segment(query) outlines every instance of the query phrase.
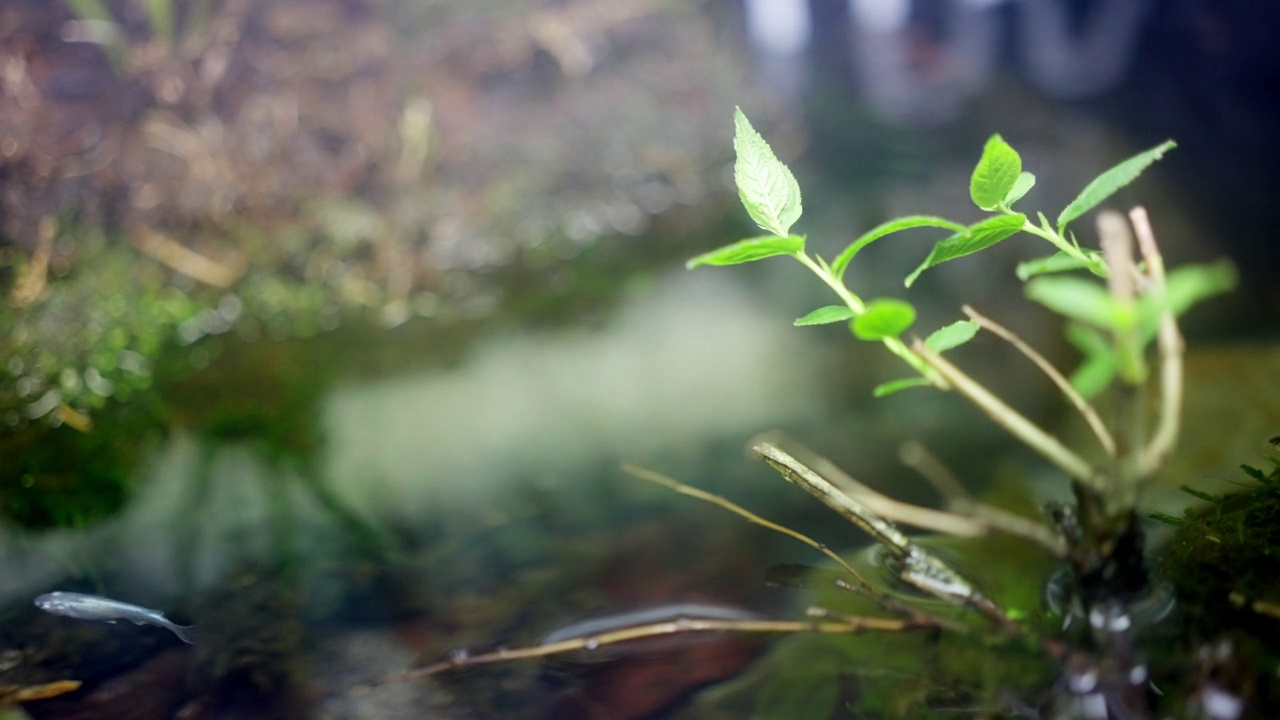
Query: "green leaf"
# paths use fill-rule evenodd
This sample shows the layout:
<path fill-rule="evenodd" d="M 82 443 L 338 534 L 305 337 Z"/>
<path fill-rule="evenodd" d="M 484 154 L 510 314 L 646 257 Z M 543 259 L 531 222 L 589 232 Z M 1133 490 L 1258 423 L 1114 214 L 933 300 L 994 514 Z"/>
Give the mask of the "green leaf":
<path fill-rule="evenodd" d="M 1177 145 L 1171 140 L 1124 161 L 1103 173 L 1087 185 L 1077 198 L 1060 213 L 1057 222 L 1060 235 L 1068 223 L 1076 219 L 1137 178 L 1146 168 L 1159 159 L 1168 151 Z"/>
<path fill-rule="evenodd" d="M 804 326 L 828 324 L 849 319 L 855 315 L 848 306 L 826 306 L 817 309 L 794 321 L 794 326 Z"/>
<path fill-rule="evenodd" d="M 1019 263 L 1016 269 L 1016 275 L 1020 280 L 1025 281 L 1037 275 L 1049 274 L 1070 271 L 1089 267 L 1088 261 L 1060 252 L 1053 255 Z"/>
<path fill-rule="evenodd" d="M 915 377 L 913 378 L 905 378 L 886 382 L 879 385 L 873 389 L 873 397 L 880 398 L 893 394 L 909 388 L 925 386 L 930 385 L 929 381 L 922 377 Z"/>
<path fill-rule="evenodd" d="M 1226 259 L 1207 264 L 1181 266 L 1168 273 L 1166 280 L 1166 300 L 1174 315 L 1180 315 L 1204 299 L 1230 291 L 1236 286 L 1237 273 L 1233 265 Z"/>
<path fill-rule="evenodd" d="M 914 323 L 916 312 L 912 305 L 904 301 L 891 298 L 874 299 L 868 304 L 864 312 L 851 322 L 851 328 L 857 337 L 864 340 L 880 340 L 887 337 L 897 337 Z"/>
<path fill-rule="evenodd" d="M 970 192 L 973 202 L 983 210 L 992 211 L 1000 208 L 1005 199 L 1015 187 L 1022 170 L 1021 158 L 1016 151 L 997 134 L 990 137 L 984 147 L 983 153 L 971 177 Z"/>
<path fill-rule="evenodd" d="M 1036 180 L 1035 176 L 1031 173 L 1023 171 L 1019 174 L 1013 186 L 1003 200 L 1003 204 L 1005 208 L 1012 208 L 1013 204 L 1022 198 L 1035 184 Z"/>
<path fill-rule="evenodd" d="M 941 328 L 930 334 L 925 343 L 928 348 L 937 353 L 941 353 L 967 343 L 975 336 L 979 329 L 978 324 L 971 320 L 961 320 Z"/>
<path fill-rule="evenodd" d="M 1033 279 L 1026 285 L 1026 296 L 1069 318 L 1087 323 L 1093 326 L 1108 329 L 1123 329 L 1131 327 L 1135 319 L 1133 310 L 1117 303 L 1102 285 L 1082 278 L 1066 276 L 1046 276 Z"/>
<path fill-rule="evenodd" d="M 1166 279 L 1166 307 L 1176 316 L 1180 316 L 1192 307 L 1207 298 L 1230 291 L 1235 287 L 1237 276 L 1235 268 L 1229 261 L 1222 260 L 1209 264 L 1182 266 L 1170 272 Z M 1157 305 L 1149 294 L 1140 297 L 1139 310 L 1141 316 L 1142 340 L 1146 342 L 1154 338 L 1158 331 L 1160 317 L 1164 308 Z"/>
<path fill-rule="evenodd" d="M 726 266 L 749 262 L 779 255 L 789 255 L 794 256 L 803 251 L 806 239 L 802 236 L 764 236 L 740 241 L 700 255 L 688 260 L 685 266 L 689 269 L 702 265 Z"/>
<path fill-rule="evenodd" d="M 871 242 L 886 235 L 908 229 L 920 227 L 939 227 L 949 229 L 955 232 L 964 232 L 965 226 L 942 218 L 930 216 L 915 215 L 897 218 L 881 224 L 861 235 L 842 251 L 832 264 L 832 270 L 837 278 L 841 280 L 848 265 L 858 251 Z"/>
<path fill-rule="evenodd" d="M 1019 231 L 1025 224 L 1026 216 L 1019 214 L 996 216 L 973 225 L 937 243 L 923 263 L 906 278 L 905 285 L 909 288 L 923 271 L 947 261 L 968 255 L 995 244 Z"/>
<path fill-rule="evenodd" d="M 1110 384 L 1116 373 L 1116 363 L 1112 346 L 1106 337 L 1099 331 L 1078 323 L 1069 323 L 1066 329 L 1066 337 L 1084 356 L 1082 363 L 1071 375 L 1070 380 L 1073 387 L 1084 397 L 1094 397 Z"/>
<path fill-rule="evenodd" d="M 761 228 L 778 236 L 787 236 L 791 227 L 800 217 L 802 210 L 800 190 L 797 182 L 789 169 L 778 160 L 765 140 L 754 129 L 740 108 L 736 108 L 734 146 L 736 154 L 734 177 L 742 203 L 752 218 Z"/>

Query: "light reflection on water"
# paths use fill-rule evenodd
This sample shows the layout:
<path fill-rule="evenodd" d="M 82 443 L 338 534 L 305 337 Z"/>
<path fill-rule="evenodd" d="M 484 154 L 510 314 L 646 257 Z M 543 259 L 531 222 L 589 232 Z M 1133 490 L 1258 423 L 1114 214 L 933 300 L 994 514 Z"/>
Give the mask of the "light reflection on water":
<path fill-rule="evenodd" d="M 574 476 L 577 470 L 604 459 L 645 457 L 659 450 L 695 447 L 713 438 L 744 437 L 757 429 L 794 421 L 823 409 L 817 351 L 810 335 L 794 328 L 761 298 L 754 298 L 724 275 L 710 273 L 670 277 L 643 297 L 636 297 L 599 330 L 525 331 L 491 340 L 475 351 L 461 368 L 337 388 L 326 403 L 329 475 L 347 479 L 343 493 L 369 511 L 402 514 L 475 506 L 500 493 L 514 476 Z"/>
<path fill-rule="evenodd" d="M 572 504 L 574 479 L 609 465 L 695 450 L 711 441 L 737 441 L 762 429 L 796 422 L 823 409 L 821 350 L 813 335 L 796 328 L 729 274 L 677 272 L 632 297 L 597 328 L 521 330 L 482 341 L 455 367 L 337 385 L 322 404 L 325 439 L 318 470 L 340 502 L 362 519 L 404 527 L 430 526 L 432 517 L 474 518 L 477 525 L 510 509 L 520 485 L 535 479 Z M 176 597 L 221 582 L 236 564 L 269 559 L 282 496 L 297 528 L 324 522 L 324 512 L 299 477 L 307 471 L 286 463 L 272 463 L 248 443 L 222 443 L 211 449 L 189 433 L 178 431 L 143 464 L 141 489 L 122 515 L 83 531 L 55 531 L 35 537 L 0 537 L 0 602 L 44 589 L 61 577 L 91 575 L 109 567 L 114 586 L 138 588 L 138 601 Z M 192 489 L 204 480 L 208 490 Z"/>

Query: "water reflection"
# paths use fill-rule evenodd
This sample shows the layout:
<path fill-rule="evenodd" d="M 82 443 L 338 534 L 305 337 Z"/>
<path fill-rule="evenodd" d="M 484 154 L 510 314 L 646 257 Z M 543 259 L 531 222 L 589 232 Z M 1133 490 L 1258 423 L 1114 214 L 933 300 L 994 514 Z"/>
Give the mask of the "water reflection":
<path fill-rule="evenodd" d="M 742 437 L 743 431 L 796 420 L 823 408 L 813 336 L 798 332 L 783 317 L 720 273 L 707 278 L 676 275 L 627 305 L 602 330 L 524 331 L 485 342 L 464 365 L 451 371 L 404 377 L 340 387 L 330 396 L 325 409 L 330 474 L 345 486 L 344 494 L 370 511 L 412 515 L 428 508 L 475 507 L 500 495 L 513 476 L 574 477 L 585 467 L 607 458 L 644 457 L 661 447 L 670 451 L 697 446 L 712 437 Z"/>
<path fill-rule="evenodd" d="M 717 533 L 730 519 L 706 519 L 702 509 L 601 478 L 616 474 L 617 462 L 661 456 L 692 459 L 699 474 L 723 474 L 705 448 L 728 447 L 738 457 L 741 438 L 763 427 L 795 423 L 825 408 L 821 347 L 728 274 L 677 272 L 642 287 L 596 327 L 521 329 L 475 342 L 457 363 L 383 379 L 343 381 L 312 407 L 324 439 L 316 451 L 263 442 L 254 422 L 216 423 L 204 429 L 177 430 L 141 465 L 142 484 L 119 515 L 81 530 L 57 530 L 34 536 L 7 528 L 0 537 L 0 604 L 24 609 L 36 593 L 53 587 L 111 594 L 171 612 L 204 628 L 193 660 L 219 693 L 290 696 L 287 687 L 310 682 L 286 669 L 299 661 L 301 632 L 325 627 L 322 663 L 373 651 L 379 660 L 350 677 L 326 677 L 337 703 L 351 703 L 345 692 L 456 644 L 487 645 L 504 638 L 534 637 L 589 611 L 667 601 L 707 601 L 729 586 L 728 602 L 742 601 L 757 585 L 724 557 L 750 552 L 741 539 Z M 165 641 L 129 626 L 80 623 L 69 637 L 53 617 L 37 619 L 47 645 L 155 648 Z M 333 625 L 341 618 L 392 630 L 348 632 Z M 674 504 L 703 516 L 695 525 L 663 513 Z M 90 670 L 74 664 L 55 668 L 82 676 Z M 244 389 L 200 387 L 202 392 L 233 394 Z M 696 542 L 699 555 L 671 559 Z M 132 666 L 113 665 L 93 672 L 117 674 Z M 277 402 L 269 391 L 253 389 L 264 402 Z"/>

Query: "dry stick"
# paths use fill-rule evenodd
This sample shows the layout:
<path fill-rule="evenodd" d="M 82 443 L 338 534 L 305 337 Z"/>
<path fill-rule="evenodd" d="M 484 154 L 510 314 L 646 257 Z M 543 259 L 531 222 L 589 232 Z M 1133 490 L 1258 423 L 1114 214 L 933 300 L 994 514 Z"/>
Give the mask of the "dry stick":
<path fill-rule="evenodd" d="M 580 650 L 594 650 L 603 646 L 641 639 L 696 632 L 783 633 L 815 632 L 833 634 L 852 634 L 864 631 L 896 632 L 934 627 L 935 623 L 901 619 L 854 617 L 842 617 L 840 621 L 748 620 L 731 620 L 684 618 L 615 630 L 556 642 L 511 649 L 503 648 L 483 654 L 471 655 L 463 651 L 456 651 L 449 658 L 427 666 L 413 669 L 394 677 L 388 681 L 414 680 L 450 670 L 462 669 L 475 666 L 542 657 Z M 825 615 L 827 611 L 817 610 Z"/>
<path fill-rule="evenodd" d="M 893 522 L 961 537 L 983 536 L 993 529 L 1030 539 L 1060 557 L 1065 556 L 1066 549 L 1062 540 L 1049 528 L 1030 520 L 969 499 L 960 484 L 952 478 L 940 479 L 941 484 L 951 484 L 940 492 L 952 499 L 961 498 L 946 512 L 893 499 L 858 481 L 832 462 L 779 433 L 757 435 L 756 442 L 768 442 L 776 447 L 781 443 L 787 445 L 786 453 L 802 463 L 819 476 L 828 480 L 840 491 L 869 510 Z"/>
<path fill-rule="evenodd" d="M 950 471 L 920 443 L 912 441 L 902 445 L 899 455 L 903 463 L 917 472 L 934 486 L 947 500 L 948 506 L 953 512 L 977 519 L 987 528 L 1032 541 L 1060 558 L 1066 557 L 1068 549 L 1062 537 L 1047 526 L 1020 515 L 974 499 L 961 486 Z"/>
<path fill-rule="evenodd" d="M 621 470 L 633 476 L 668 488 L 676 492 L 720 506 L 754 523 L 798 540 L 821 552 L 860 582 L 875 592 L 873 586 L 840 556 L 825 545 L 789 528 L 777 524 L 763 518 L 722 497 L 679 482 L 669 477 L 653 471 L 624 463 Z M 878 600 L 879 596 L 871 599 Z"/>
<path fill-rule="evenodd" d="M 1020 441 L 1043 456 L 1070 476 L 1086 486 L 1102 493 L 1108 488 L 1105 480 L 1090 464 L 1059 441 L 1002 401 L 979 383 L 917 339 L 912 343 L 912 349 L 919 355 L 958 391 L 987 414 L 991 419 Z"/>
<path fill-rule="evenodd" d="M 646 469 L 624 464 L 621 469 L 632 476 L 658 484 L 682 494 L 720 506 L 755 524 L 799 540 L 827 556 L 855 579 L 857 584 L 846 584 L 841 587 L 867 598 L 887 610 L 909 616 L 914 622 L 921 623 L 927 622 L 937 625 L 945 624 L 945 621 L 904 604 L 874 586 L 840 556 L 825 545 L 798 532 L 760 517 L 725 498 L 679 482 L 662 474 Z"/>
<path fill-rule="evenodd" d="M 788 448 L 784 452 L 818 476 L 829 481 L 839 491 L 874 515 L 878 515 L 890 521 L 960 537 L 974 537 L 986 534 L 988 528 L 984 524 L 969 516 L 928 508 L 894 499 L 858 481 L 827 459 L 780 433 L 768 432 L 757 436 L 751 441 L 752 445 L 764 443 L 780 449 L 783 444 Z"/>
<path fill-rule="evenodd" d="M 1183 387 L 1183 363 L 1184 343 L 1174 315 L 1166 301 L 1167 290 L 1164 266 L 1147 213 L 1141 205 L 1132 209 L 1129 214 L 1151 284 L 1151 290 L 1157 302 L 1165 308 L 1161 316 L 1158 334 L 1158 343 L 1161 367 L 1160 372 L 1161 404 L 1156 429 L 1142 456 L 1142 477 L 1149 477 L 1161 467 L 1172 450 L 1179 434 Z"/>
<path fill-rule="evenodd" d="M 966 303 L 961 309 L 982 328 L 996 335 L 1012 345 L 1031 361 L 1052 381 L 1083 417 L 1109 457 L 1114 457 L 1116 452 L 1114 439 L 1094 408 L 1051 363 L 1014 333 L 995 321 L 981 314 Z"/>
<path fill-rule="evenodd" d="M 966 626 L 909 605 L 872 584 L 854 568 L 826 545 L 789 528 L 777 524 L 760 517 L 725 498 L 681 483 L 660 473 L 624 464 L 622 469 L 635 477 L 653 482 L 681 493 L 722 507 L 754 523 L 801 541 L 832 559 L 857 582 L 853 584 L 840 579 L 835 582 L 837 587 L 869 599 L 882 609 L 908 617 L 914 624 L 922 626 L 934 626 L 962 632 L 967 630 Z"/>
<path fill-rule="evenodd" d="M 1010 633 L 1019 634 L 1023 632 L 1022 626 L 1009 618 L 1002 608 L 979 592 L 962 576 L 945 563 L 910 540 L 890 521 L 878 515 L 846 495 L 820 475 L 769 441 L 756 439 L 750 442 L 751 450 L 767 462 L 789 481 L 802 487 L 847 519 L 867 532 L 893 554 L 902 567 L 898 574 L 902 580 L 927 593 L 952 604 L 972 606 L 997 626 Z"/>

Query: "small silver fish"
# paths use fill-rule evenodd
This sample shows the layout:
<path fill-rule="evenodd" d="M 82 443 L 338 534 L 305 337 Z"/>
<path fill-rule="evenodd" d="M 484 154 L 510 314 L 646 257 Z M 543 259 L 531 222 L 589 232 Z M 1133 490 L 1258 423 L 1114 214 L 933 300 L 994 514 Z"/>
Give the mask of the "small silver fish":
<path fill-rule="evenodd" d="M 195 635 L 193 626 L 182 626 L 169 621 L 161 612 L 154 610 L 100 596 L 69 592 L 57 591 L 38 596 L 34 602 L 37 607 L 52 614 L 80 619 L 113 622 L 117 620 L 128 620 L 140 625 L 149 624 L 168 629 L 184 642 L 190 644 L 194 643 Z"/>

